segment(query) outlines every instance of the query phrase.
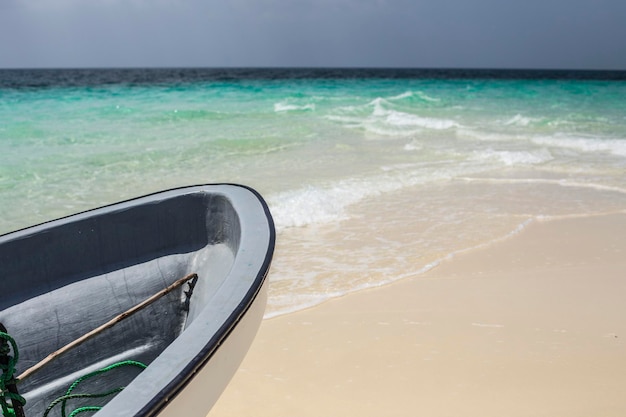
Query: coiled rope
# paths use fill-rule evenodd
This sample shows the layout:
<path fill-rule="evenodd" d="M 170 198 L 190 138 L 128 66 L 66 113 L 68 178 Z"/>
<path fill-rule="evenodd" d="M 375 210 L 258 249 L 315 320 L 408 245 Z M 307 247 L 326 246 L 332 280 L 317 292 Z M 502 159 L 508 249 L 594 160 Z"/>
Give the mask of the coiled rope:
<path fill-rule="evenodd" d="M 0 369 L 2 373 L 0 376 L 0 405 L 2 409 L 3 416 L 7 417 L 24 416 L 21 407 L 25 406 L 26 400 L 22 396 L 17 393 L 16 384 L 17 380 L 14 376 L 15 372 L 15 366 L 19 358 L 19 353 L 16 342 L 10 335 L 6 333 L 4 326 L 0 328 L 0 364 Z M 12 350 L 13 356 L 10 355 Z M 10 400 L 11 404 L 7 401 Z"/>
<path fill-rule="evenodd" d="M 6 332 L 3 325 L 0 329 L 0 368 L 2 372 L 0 379 L 0 404 L 3 417 L 24 417 L 22 408 L 26 403 L 26 399 L 17 393 L 16 384 L 18 380 L 14 377 L 16 365 L 19 359 L 19 352 L 16 341 Z M 54 407 L 61 403 L 61 417 L 74 417 L 80 413 L 89 411 L 94 412 L 99 411 L 103 406 L 82 406 L 75 409 L 68 415 L 66 410 L 68 401 L 83 398 L 102 398 L 114 395 L 122 391 L 126 387 L 118 387 L 102 393 L 73 393 L 80 383 L 86 380 L 122 367 L 132 366 L 144 370 L 148 366 L 138 361 L 126 360 L 105 367 L 82 376 L 72 383 L 64 395 L 54 400 L 45 410 L 43 417 L 47 417 Z"/>
<path fill-rule="evenodd" d="M 82 398 L 102 398 L 116 394 L 123 390 L 126 387 L 119 387 L 106 392 L 93 394 L 86 393 L 84 394 L 74 394 L 72 393 L 80 383 L 88 379 L 104 373 L 109 372 L 120 367 L 131 366 L 137 367 L 143 370 L 148 366 L 138 361 L 129 360 L 118 362 L 85 375 L 79 378 L 73 383 L 70 386 L 64 395 L 54 400 L 45 410 L 43 417 L 47 417 L 52 409 L 59 404 L 61 404 L 61 417 L 74 417 L 78 414 L 83 412 L 100 410 L 103 406 L 83 406 L 75 409 L 68 416 L 66 410 L 67 403 L 69 400 Z"/>

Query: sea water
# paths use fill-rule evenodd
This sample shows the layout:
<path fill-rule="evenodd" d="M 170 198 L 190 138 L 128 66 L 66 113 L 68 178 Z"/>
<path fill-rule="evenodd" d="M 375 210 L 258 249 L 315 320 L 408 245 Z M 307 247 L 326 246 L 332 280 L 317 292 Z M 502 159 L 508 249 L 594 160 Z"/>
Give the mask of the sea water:
<path fill-rule="evenodd" d="M 173 187 L 204 183 L 243 183 L 256 189 L 267 199 L 277 227 L 277 246 L 270 276 L 269 317 L 312 306 L 330 298 L 408 277 L 419 276 L 455 253 L 495 243 L 522 231 L 528 223 L 564 217 L 626 211 L 626 73 L 426 70 L 225 69 L 110 69 L 102 70 L 0 70 L 0 234 L 106 204 Z"/>

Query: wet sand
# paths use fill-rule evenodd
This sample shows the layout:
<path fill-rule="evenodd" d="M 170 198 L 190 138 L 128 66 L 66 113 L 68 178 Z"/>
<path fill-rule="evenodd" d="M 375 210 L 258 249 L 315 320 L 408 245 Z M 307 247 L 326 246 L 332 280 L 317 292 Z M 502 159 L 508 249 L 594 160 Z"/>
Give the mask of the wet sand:
<path fill-rule="evenodd" d="M 369 416 L 489 417 L 544 416 L 556 417 L 625 416 L 626 408 L 626 213 L 601 216 L 534 222 L 518 235 L 484 248 L 459 254 L 427 273 L 386 286 L 349 295 L 303 311 L 265 320 L 245 360 L 209 417 L 250 416 L 292 417 Z"/>

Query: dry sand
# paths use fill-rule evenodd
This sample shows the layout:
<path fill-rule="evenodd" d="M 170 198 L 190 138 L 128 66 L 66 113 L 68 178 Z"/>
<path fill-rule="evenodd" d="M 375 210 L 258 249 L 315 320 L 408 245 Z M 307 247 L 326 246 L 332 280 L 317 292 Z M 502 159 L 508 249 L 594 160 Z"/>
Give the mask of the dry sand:
<path fill-rule="evenodd" d="M 497 417 L 536 416 L 565 417 L 605 417 L 626 415 L 626 213 L 601 216 L 533 223 L 519 235 L 489 247 L 460 254 L 426 274 L 373 290 L 364 291 L 331 301 L 311 309 L 264 321 L 246 358 L 209 417 L 249 416 L 296 417 L 404 416 Z"/>

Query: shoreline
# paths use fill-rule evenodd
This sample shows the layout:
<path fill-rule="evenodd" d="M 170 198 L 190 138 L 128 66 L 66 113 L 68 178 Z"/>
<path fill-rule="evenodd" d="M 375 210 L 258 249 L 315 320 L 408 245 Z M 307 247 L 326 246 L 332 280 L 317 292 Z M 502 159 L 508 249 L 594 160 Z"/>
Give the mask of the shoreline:
<path fill-rule="evenodd" d="M 412 416 L 418 413 L 430 416 L 622 416 L 626 411 L 626 402 L 620 389 L 626 384 L 626 375 L 619 370 L 626 368 L 626 285 L 626 213 L 534 221 L 517 234 L 492 245 L 459 253 L 418 277 L 346 295 L 305 310 L 264 320 L 257 336 L 242 365 L 209 416 L 222 417 L 253 414 L 259 416 Z"/>

